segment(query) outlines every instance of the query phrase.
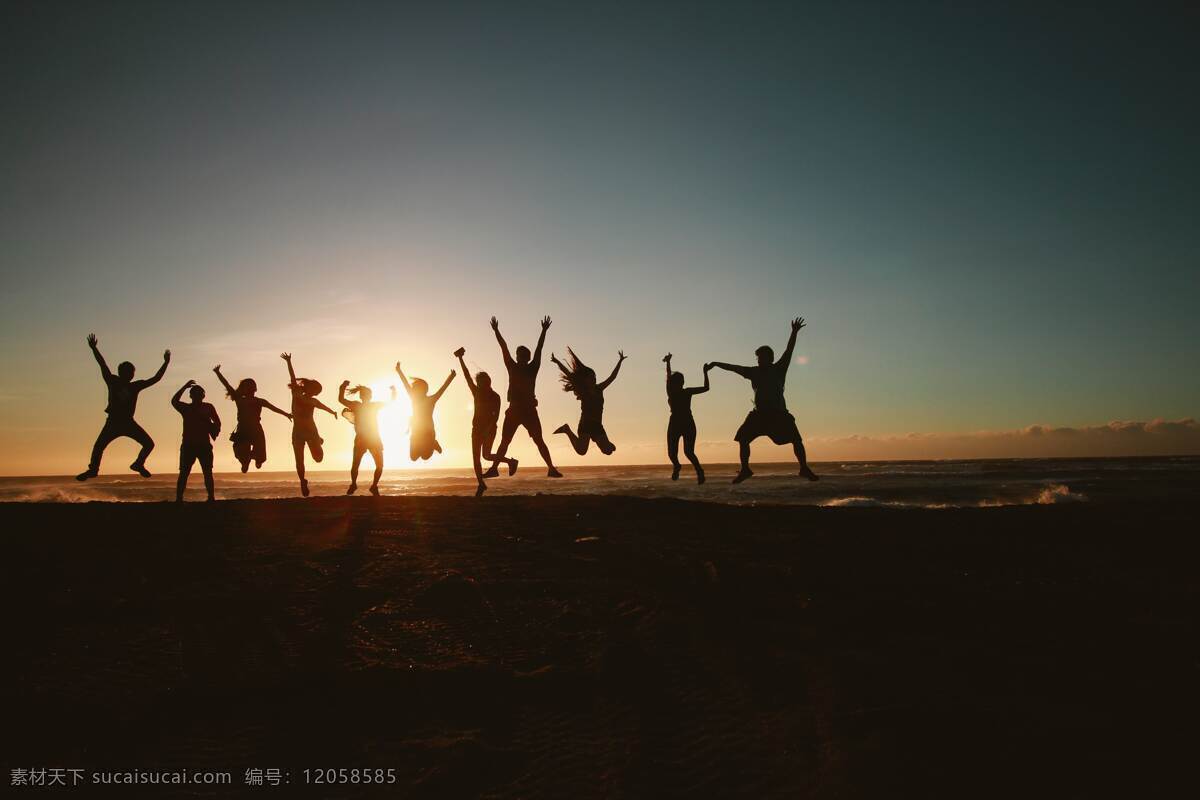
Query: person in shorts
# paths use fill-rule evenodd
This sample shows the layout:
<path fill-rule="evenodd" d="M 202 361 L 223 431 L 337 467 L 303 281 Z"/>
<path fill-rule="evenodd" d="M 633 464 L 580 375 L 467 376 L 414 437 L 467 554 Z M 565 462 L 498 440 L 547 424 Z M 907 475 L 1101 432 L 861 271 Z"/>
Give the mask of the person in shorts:
<path fill-rule="evenodd" d="M 497 392 L 493 389 L 490 375 L 480 370 L 473 379 L 464 359 L 465 348 L 460 348 L 453 353 L 458 359 L 473 399 L 474 409 L 473 413 L 471 439 L 473 466 L 477 480 L 476 496 L 481 496 L 487 489 L 484 477 L 498 477 L 497 464 L 502 461 L 507 464 L 509 475 L 514 474 L 518 466 L 518 460 L 509 457 L 497 458 L 492 451 L 498 428 L 501 400 Z M 482 470 L 482 460 L 490 460 L 494 462 L 486 474 Z"/>
<path fill-rule="evenodd" d="M 541 356 L 547 331 L 552 323 L 549 315 L 541 320 L 541 331 L 535 351 L 532 355 L 526 346 L 518 346 L 514 359 L 499 329 L 497 317 L 491 317 L 491 326 L 499 343 L 509 378 L 508 405 L 504 417 L 500 446 L 493 465 L 505 460 L 508 448 L 518 428 L 524 426 L 532 439 L 548 468 L 547 477 L 561 478 L 562 474 L 556 469 L 544 440 L 537 408 L 538 403 L 535 393 L 536 376 L 540 368 Z"/>
<path fill-rule="evenodd" d="M 803 318 L 795 318 L 791 324 L 791 334 L 782 358 L 775 362 L 773 349 L 765 345 L 756 349 L 757 365 L 750 367 L 714 361 L 705 368 L 715 367 L 733 372 L 751 381 L 754 392 L 754 406 L 734 436 L 739 445 L 740 470 L 732 482 L 740 483 L 753 474 L 749 467 L 750 443 L 760 436 L 767 436 L 777 445 L 791 444 L 800 466 L 800 475 L 811 481 L 819 479 L 808 466 L 803 442 L 792 414 L 787 411 L 784 395 L 785 380 L 798 333 L 805 325 Z"/>

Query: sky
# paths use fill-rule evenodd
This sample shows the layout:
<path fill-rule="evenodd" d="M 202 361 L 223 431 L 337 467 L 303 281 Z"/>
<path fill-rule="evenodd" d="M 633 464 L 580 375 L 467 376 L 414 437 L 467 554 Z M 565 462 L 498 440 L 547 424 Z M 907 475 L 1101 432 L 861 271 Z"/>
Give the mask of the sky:
<path fill-rule="evenodd" d="M 71 474 L 82 469 L 104 417 L 104 387 L 84 340 L 94 330 L 111 365 L 130 359 L 145 378 L 169 346 L 175 355 L 164 381 L 142 395 L 138 417 L 159 443 L 150 469 L 172 471 L 181 424 L 167 399 L 188 378 L 199 380 L 231 430 L 235 412 L 210 371 L 257 379 L 262 397 L 287 406 L 285 349 L 333 405 L 341 379 L 388 387 L 395 361 L 437 386 L 464 345 L 470 365 L 505 380 L 487 318 L 495 313 L 511 345 L 535 343 L 540 316 L 552 315 L 546 355 L 572 347 L 603 376 L 623 347 L 629 358 L 605 399 L 614 463 L 665 463 L 664 353 L 695 385 L 706 360 L 752 363 L 758 344 L 784 348 L 792 316 L 805 316 L 786 395 L 814 459 L 1200 452 L 1200 280 L 1200 67 L 1196 12 L 1131 4 L 1056 10 L 1033 4 L 760 3 L 5 3 L 0 65 L 0 474 Z M 751 405 L 750 386 L 734 374 L 714 371 L 712 390 L 694 401 L 703 460 L 734 460 L 733 433 Z M 460 375 L 437 409 L 442 467 L 469 464 L 470 397 Z M 538 383 L 546 430 L 578 419 L 578 401 L 560 391 L 548 362 Z M 346 469 L 352 433 L 347 422 L 318 417 L 333 469 Z M 287 420 L 268 418 L 269 467 L 291 468 Z M 388 466 L 408 466 L 403 402 L 387 428 Z M 559 465 L 603 463 L 599 453 L 578 458 L 559 435 L 550 444 Z M 111 446 L 105 471 L 123 471 L 137 448 L 128 439 Z M 790 451 L 759 441 L 756 460 L 786 460 Z M 519 433 L 512 453 L 535 464 L 533 446 Z M 235 466 L 225 438 L 216 445 L 218 469 Z"/>

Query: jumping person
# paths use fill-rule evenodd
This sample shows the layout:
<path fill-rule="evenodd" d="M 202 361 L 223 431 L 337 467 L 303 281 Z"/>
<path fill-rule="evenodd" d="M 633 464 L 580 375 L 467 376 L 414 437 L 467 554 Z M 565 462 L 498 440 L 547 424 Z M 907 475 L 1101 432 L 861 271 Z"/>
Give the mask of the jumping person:
<path fill-rule="evenodd" d="M 507 450 L 518 427 L 524 426 L 532 439 L 548 468 L 547 477 L 559 478 L 563 475 L 554 467 L 551 456 L 543 438 L 541 424 L 537 409 L 538 402 L 535 395 L 536 378 L 540 368 L 541 356 L 547 331 L 552 322 L 548 315 L 541 322 L 541 331 L 533 357 L 526 346 L 518 346 L 515 361 L 500 331 L 497 318 L 493 316 L 490 322 L 500 347 L 509 378 L 509 385 L 507 394 L 508 406 L 505 413 L 500 446 L 490 472 L 495 471 L 497 462 L 506 461 Z"/>
<path fill-rule="evenodd" d="M 155 446 L 152 437 L 133 419 L 140 392 L 161 380 L 170 361 L 170 350 L 164 350 L 162 364 L 155 374 L 148 379 L 134 382 L 135 366 L 127 361 L 119 363 L 116 376 L 111 372 L 104 358 L 98 349 L 98 339 L 94 333 L 88 335 L 87 341 L 107 386 L 108 400 L 106 409 L 107 419 L 95 441 L 87 469 L 76 476 L 77 480 L 84 481 L 97 476 L 105 448 L 115 439 L 124 436 L 134 439 L 141 447 L 139 454 L 130 466 L 131 470 L 146 478 L 152 476 L 145 466 L 145 461 Z"/>
<path fill-rule="evenodd" d="M 357 489 L 357 479 L 361 460 L 366 452 L 371 453 L 375 466 L 373 480 L 369 490 L 372 495 L 379 496 L 378 484 L 383 470 L 383 445 L 379 429 L 378 415 L 387 403 L 372 401 L 373 394 L 370 388 L 359 385 L 349 391 L 359 396 L 359 401 L 348 401 L 345 396 L 350 383 L 347 379 L 340 384 L 338 400 L 344 406 L 343 415 L 354 424 L 355 432 L 351 470 L 351 482 L 345 494 L 352 495 Z M 396 400 L 396 388 L 391 386 L 391 402 Z"/>
<path fill-rule="evenodd" d="M 320 463 L 323 459 L 323 439 L 319 436 L 314 418 L 314 409 L 320 408 L 337 418 L 338 412 L 327 406 L 316 397 L 322 390 L 322 386 L 318 381 L 308 378 L 297 378 L 294 370 L 290 353 L 282 353 L 281 357 L 287 365 L 290 379 L 288 386 L 292 396 L 291 411 L 293 424 L 292 433 L 292 443 L 297 473 L 300 481 L 301 493 L 306 498 L 310 493 L 306 477 L 304 451 L 307 446 L 315 462 Z"/>
<path fill-rule="evenodd" d="M 228 397 L 235 402 L 237 413 L 236 426 L 231 436 L 235 458 L 239 461 L 243 473 L 247 473 L 251 460 L 259 470 L 267 458 L 265 435 L 261 423 L 261 412 L 264 407 L 292 421 L 293 416 L 262 398 L 256 397 L 257 385 L 252 378 L 243 378 L 235 389 L 222 374 L 220 365 L 216 365 L 212 370 L 226 389 Z"/>
<path fill-rule="evenodd" d="M 792 321 L 789 341 L 782 357 L 776 363 L 772 348 L 765 345 L 756 349 L 757 365 L 752 367 L 734 365 L 722 362 L 713 362 L 705 367 L 715 367 L 734 372 L 751 381 L 754 392 L 755 407 L 749 413 L 735 435 L 735 439 L 739 444 L 740 470 L 732 483 L 740 483 L 752 475 L 749 465 L 750 443 L 760 436 L 768 436 L 776 445 L 791 444 L 800 466 L 800 475 L 811 481 L 820 480 L 807 465 L 805 449 L 792 414 L 787 411 L 784 395 L 784 385 L 798 333 L 805 325 L 804 319 L 798 317 Z"/>
<path fill-rule="evenodd" d="M 485 474 L 482 470 L 481 459 L 507 463 L 510 476 L 515 473 L 519 462 L 515 459 L 495 457 L 492 452 L 500 410 L 500 396 L 492 388 L 491 379 L 487 372 L 479 371 L 473 380 L 464 359 L 465 349 L 461 347 L 453 353 L 458 359 L 468 386 L 473 398 L 473 412 L 471 442 L 473 466 L 478 484 L 475 496 L 480 496 L 486 491 Z M 499 475 L 495 462 L 486 475 L 492 477 Z"/>
<path fill-rule="evenodd" d="M 617 448 L 611 443 L 603 426 L 602 418 L 604 401 L 603 392 L 616 378 L 626 356 L 620 350 L 618 360 L 610 376 L 602 382 L 597 383 L 595 371 L 580 360 L 572 349 L 568 346 L 569 366 L 558 360 L 552 352 L 551 360 L 562 372 L 560 378 L 565 392 L 573 392 L 580 402 L 582 410 L 576 435 L 567 423 L 562 425 L 553 432 L 566 435 L 575 451 L 580 455 L 586 454 L 590 442 L 595 442 L 599 450 L 605 455 L 611 455 Z"/>
<path fill-rule="evenodd" d="M 206 391 L 193 380 L 189 380 L 171 397 L 171 404 L 183 417 L 183 429 L 179 462 L 179 472 L 176 489 L 176 502 L 182 502 L 187 482 L 194 463 L 200 461 L 208 502 L 214 501 L 213 454 L 212 442 L 219 436 L 221 423 L 215 407 L 204 401 Z M 189 392 L 190 403 L 183 403 L 181 399 L 185 390 Z"/>
<path fill-rule="evenodd" d="M 409 396 L 412 408 L 410 420 L 410 461 L 427 460 L 436 452 L 441 453 L 442 449 L 436 438 L 433 416 L 434 407 L 456 375 L 455 371 L 451 370 L 448 376 L 437 392 L 428 395 L 429 384 L 423 379 L 415 378 L 410 382 L 402 370 L 400 362 L 396 362 L 395 368 Z"/>
<path fill-rule="evenodd" d="M 709 391 L 711 363 L 704 365 L 704 383 L 702 387 L 685 388 L 685 379 L 682 373 L 672 371 L 671 362 L 673 354 L 669 353 L 662 359 L 666 366 L 666 390 L 670 412 L 667 432 L 668 454 L 673 468 L 671 479 L 678 480 L 681 468 L 678 456 L 679 445 L 682 438 L 684 453 L 695 469 L 698 484 L 705 483 L 705 473 L 695 453 L 697 430 L 691 408 L 692 398 L 696 395 Z"/>

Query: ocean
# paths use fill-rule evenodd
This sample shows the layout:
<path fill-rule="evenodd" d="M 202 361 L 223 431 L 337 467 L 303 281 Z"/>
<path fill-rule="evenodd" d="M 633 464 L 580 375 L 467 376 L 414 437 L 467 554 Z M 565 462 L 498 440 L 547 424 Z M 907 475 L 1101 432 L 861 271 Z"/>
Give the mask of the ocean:
<path fill-rule="evenodd" d="M 564 479 L 548 480 L 542 468 L 522 469 L 516 476 L 488 480 L 489 495 L 586 494 L 663 497 L 743 505 L 776 504 L 851 507 L 859 506 L 949 508 L 1071 503 L 1189 500 L 1200 498 L 1200 456 L 1178 457 L 855 462 L 814 463 L 821 480 L 814 484 L 798 477 L 794 465 L 780 463 L 755 465 L 755 477 L 737 486 L 729 484 L 737 466 L 717 463 L 707 468 L 708 483 L 697 486 L 691 468 L 686 466 L 679 481 L 671 482 L 669 465 L 563 467 Z M 175 475 L 167 472 L 148 479 L 116 472 L 81 484 L 70 477 L 0 477 L 0 502 L 156 502 L 173 500 Z M 473 495 L 476 482 L 469 469 L 386 470 L 380 485 L 384 495 Z M 247 474 L 222 473 L 215 476 L 218 500 L 298 497 L 298 482 L 293 472 L 267 471 Z M 348 479 L 347 471 L 309 472 L 313 496 L 344 494 Z M 187 500 L 203 500 L 203 485 L 200 473 L 192 473 Z M 358 492 L 368 499 L 369 470 Z"/>

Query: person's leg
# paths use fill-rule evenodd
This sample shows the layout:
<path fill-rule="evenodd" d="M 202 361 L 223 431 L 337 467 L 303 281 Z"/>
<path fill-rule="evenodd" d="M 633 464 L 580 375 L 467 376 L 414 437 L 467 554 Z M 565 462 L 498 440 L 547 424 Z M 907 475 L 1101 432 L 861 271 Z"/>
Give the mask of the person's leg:
<path fill-rule="evenodd" d="M 138 456 L 130 467 L 133 471 L 137 472 L 143 477 L 151 477 L 150 473 L 145 467 L 145 462 L 155 445 L 154 441 L 146 431 L 137 423 L 133 422 L 127 434 L 141 446 Z"/>
<path fill-rule="evenodd" d="M 199 456 L 207 496 L 207 500 L 212 503 L 215 499 L 215 491 L 213 471 L 213 454 L 211 448 L 209 448 Z"/>
<path fill-rule="evenodd" d="M 673 416 L 668 422 L 667 435 L 667 448 L 669 460 L 672 465 L 672 480 L 678 480 L 679 474 L 681 470 L 681 465 L 678 458 L 678 449 L 681 436 L 680 425 Z"/>
<path fill-rule="evenodd" d="M 477 481 L 477 487 L 476 496 L 482 495 L 486 490 L 486 484 L 483 478 L 483 472 L 481 462 L 481 452 L 483 449 L 482 434 L 474 429 L 471 436 L 472 460 L 473 468 Z"/>
<path fill-rule="evenodd" d="M 299 479 L 302 496 L 308 496 L 309 492 L 306 478 L 304 450 L 306 445 L 303 440 L 294 438 L 292 443 L 296 470 Z"/>
<path fill-rule="evenodd" d="M 233 448 L 235 459 L 239 462 L 241 471 L 245 474 L 248 470 L 251 458 L 251 442 L 248 434 L 235 430 L 236 439 L 233 444 Z"/>
<path fill-rule="evenodd" d="M 378 446 L 371 449 L 371 453 L 375 466 L 372 483 L 369 490 L 374 495 L 379 495 L 378 484 L 383 471 L 383 450 L 382 446 Z"/>
<path fill-rule="evenodd" d="M 176 502 L 183 502 L 184 494 L 190 473 L 195 457 L 186 447 L 181 447 L 179 465 L 179 471 L 176 488 Z"/>
<path fill-rule="evenodd" d="M 111 442 L 120 435 L 117 431 L 115 426 L 106 421 L 95 441 L 92 449 L 88 468 L 77 476 L 77 480 L 86 480 L 97 475 L 99 470 L 104 451 Z"/>
<path fill-rule="evenodd" d="M 501 440 L 499 448 L 494 455 L 490 455 L 489 459 L 493 461 L 491 468 L 485 473 L 483 477 L 498 477 L 498 471 L 497 464 L 506 460 L 510 466 L 510 476 L 515 470 L 516 461 L 506 458 L 507 450 L 520 424 L 520 417 L 510 409 L 506 411 L 503 422 Z"/>
<path fill-rule="evenodd" d="M 568 424 L 563 424 L 553 432 L 556 434 L 561 434 L 566 435 L 573 449 L 580 455 L 585 455 L 588 449 L 590 440 L 586 437 L 578 436 L 574 433 Z"/>
<path fill-rule="evenodd" d="M 749 440 L 739 440 L 739 458 L 741 467 L 739 473 L 734 477 L 733 483 L 739 483 L 753 475 L 749 465 L 750 449 L 750 444 Z"/>
<path fill-rule="evenodd" d="M 552 459 L 547 446 L 543 439 L 540 419 L 535 408 L 524 423 L 526 429 L 533 440 L 540 454 L 548 468 L 547 477 L 558 478 L 563 476 L 553 464 Z"/>
<path fill-rule="evenodd" d="M 252 454 L 256 469 L 261 469 L 267 458 L 265 432 L 260 426 L 256 429 L 253 441 Z"/>
<path fill-rule="evenodd" d="M 705 482 L 705 473 L 695 453 L 695 444 L 697 436 L 697 431 L 693 421 L 683 432 L 684 453 L 695 469 L 697 477 L 697 482 L 701 484 Z"/>
<path fill-rule="evenodd" d="M 497 463 L 503 462 L 508 465 L 509 476 L 514 475 L 519 463 L 517 459 L 505 456 L 501 456 L 493 452 L 493 447 L 497 430 L 493 427 L 481 435 L 481 455 L 482 459 L 491 461 L 493 464 L 484 477 L 498 477 Z"/>
<path fill-rule="evenodd" d="M 793 442 L 793 447 L 794 453 L 800 466 L 800 475 L 811 481 L 816 481 L 820 479 L 811 469 L 807 464 L 806 451 L 801 438 L 797 437 Z"/>
<path fill-rule="evenodd" d="M 357 440 L 354 444 L 350 474 L 351 478 L 350 485 L 346 493 L 353 494 L 357 488 L 357 480 L 359 472 L 360 463 L 366 450 Z"/>

